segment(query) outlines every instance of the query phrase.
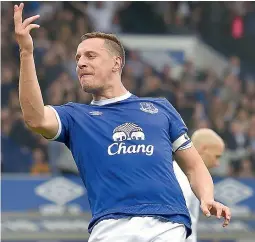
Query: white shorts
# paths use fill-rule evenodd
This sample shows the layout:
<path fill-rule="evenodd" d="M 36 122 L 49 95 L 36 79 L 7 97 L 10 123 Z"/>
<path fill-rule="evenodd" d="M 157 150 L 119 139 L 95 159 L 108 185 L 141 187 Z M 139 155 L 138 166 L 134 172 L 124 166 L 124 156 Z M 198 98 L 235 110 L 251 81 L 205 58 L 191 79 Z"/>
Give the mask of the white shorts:
<path fill-rule="evenodd" d="M 131 218 L 114 219 L 104 220 L 98 223 L 93 229 L 88 242 L 185 242 L 186 236 L 186 227 L 182 224 L 174 223 L 167 221 L 163 221 L 156 218 L 150 217 L 129 217 Z"/>

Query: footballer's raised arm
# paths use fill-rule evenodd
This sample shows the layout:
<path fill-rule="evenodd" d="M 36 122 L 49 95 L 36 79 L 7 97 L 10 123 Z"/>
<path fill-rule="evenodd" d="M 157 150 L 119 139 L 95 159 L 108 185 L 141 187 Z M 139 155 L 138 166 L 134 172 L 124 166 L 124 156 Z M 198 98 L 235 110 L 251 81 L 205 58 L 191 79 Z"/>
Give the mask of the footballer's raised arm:
<path fill-rule="evenodd" d="M 24 119 L 25 122 L 30 129 L 48 138 L 54 137 L 58 131 L 59 125 L 54 110 L 49 107 L 44 106 L 44 104 L 39 84 L 38 82 L 33 54 L 33 41 L 31 36 L 30 31 L 35 28 L 39 28 L 39 25 L 32 23 L 40 17 L 37 15 L 33 16 L 22 21 L 22 14 L 24 6 L 22 2 L 19 6 L 14 5 L 14 12 L 15 36 L 20 49 L 20 66 L 19 89 L 19 99 Z"/>

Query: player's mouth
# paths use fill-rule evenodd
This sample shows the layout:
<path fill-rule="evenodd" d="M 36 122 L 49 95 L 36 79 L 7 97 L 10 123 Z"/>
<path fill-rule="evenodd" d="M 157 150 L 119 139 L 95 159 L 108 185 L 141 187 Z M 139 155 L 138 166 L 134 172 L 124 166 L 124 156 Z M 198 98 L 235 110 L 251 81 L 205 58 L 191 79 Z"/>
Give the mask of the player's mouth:
<path fill-rule="evenodd" d="M 80 75 L 80 79 L 81 79 L 93 76 L 93 74 L 89 73 L 85 73 L 87 74 L 82 74 Z"/>

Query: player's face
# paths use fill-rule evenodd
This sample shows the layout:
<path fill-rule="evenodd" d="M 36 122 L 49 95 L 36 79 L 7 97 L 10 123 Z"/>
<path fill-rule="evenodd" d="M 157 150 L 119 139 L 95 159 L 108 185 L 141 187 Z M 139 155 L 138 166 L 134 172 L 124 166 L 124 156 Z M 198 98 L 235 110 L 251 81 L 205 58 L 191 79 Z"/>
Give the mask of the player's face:
<path fill-rule="evenodd" d="M 213 168 L 219 166 L 219 160 L 222 155 L 222 154 L 224 151 L 224 146 L 221 144 L 209 144 L 205 146 L 202 152 L 201 156 L 205 163 L 208 169 Z"/>
<path fill-rule="evenodd" d="M 77 66 L 76 70 L 82 89 L 86 92 L 94 94 L 101 92 L 106 89 L 108 84 L 111 79 L 113 73 L 114 61 L 113 57 L 104 45 L 104 40 L 97 38 L 91 38 L 93 39 L 88 39 L 81 42 L 78 47 L 76 57 Z"/>

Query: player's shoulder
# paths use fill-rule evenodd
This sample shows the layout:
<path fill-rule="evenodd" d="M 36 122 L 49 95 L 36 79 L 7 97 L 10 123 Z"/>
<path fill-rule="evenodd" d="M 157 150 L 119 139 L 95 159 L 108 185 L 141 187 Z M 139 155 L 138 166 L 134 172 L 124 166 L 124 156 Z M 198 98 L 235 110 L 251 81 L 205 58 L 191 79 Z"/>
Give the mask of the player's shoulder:
<path fill-rule="evenodd" d="M 150 102 L 149 101 L 151 102 L 164 103 L 169 101 L 164 97 L 139 97 L 137 98 L 141 101 L 146 101 Z"/>
<path fill-rule="evenodd" d="M 63 111 L 72 112 L 76 110 L 87 109 L 89 109 L 89 105 L 80 103 L 72 102 L 67 102 L 69 103 L 65 103 L 57 106 L 52 106 L 55 108 L 63 110 Z"/>
<path fill-rule="evenodd" d="M 85 104 L 73 102 L 69 102 L 61 105 L 60 106 L 65 107 L 69 108 L 67 107 L 74 108 L 85 107 L 85 108 L 89 106 L 88 104 Z"/>
<path fill-rule="evenodd" d="M 172 106 L 168 100 L 164 97 L 138 97 L 138 100 L 141 102 L 148 103 L 152 103 L 158 105 L 164 106 L 166 107 L 170 105 L 171 106 Z"/>

